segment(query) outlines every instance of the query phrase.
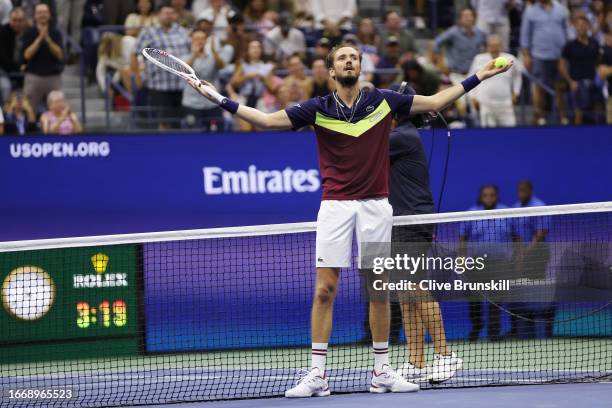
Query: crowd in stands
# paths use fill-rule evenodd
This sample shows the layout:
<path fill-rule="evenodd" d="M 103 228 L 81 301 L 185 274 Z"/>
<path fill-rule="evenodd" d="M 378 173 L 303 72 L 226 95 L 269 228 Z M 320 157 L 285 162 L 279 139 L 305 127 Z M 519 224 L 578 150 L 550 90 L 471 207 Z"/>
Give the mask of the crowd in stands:
<path fill-rule="evenodd" d="M 612 3 L 608 0 L 478 0 L 436 1 L 440 9 L 432 9 L 434 2 L 419 0 L 388 2 L 385 13 L 360 13 L 358 0 L 235 0 L 0 0 L 0 101 L 4 114 L 0 117 L 4 133 L 77 133 L 82 127 L 62 93 L 61 74 L 66 64 L 76 63 L 81 57 L 102 94 L 109 94 L 116 107 L 130 106 L 133 121 L 148 127 L 216 130 L 256 130 L 250 125 L 231 117 L 187 87 L 181 79 L 144 62 L 139 50 L 148 47 L 163 49 L 191 64 L 197 75 L 240 102 L 269 112 L 295 105 L 309 98 L 326 95 L 335 88 L 327 70 L 325 57 L 332 47 L 343 42 L 356 44 L 362 52 L 362 85 L 390 88 L 405 80 L 420 94 L 430 95 L 464 79 L 493 57 L 503 56 L 515 62 L 510 71 L 481 86 L 446 110 L 452 126 L 515 126 L 518 122 L 515 107 L 521 102 L 532 108 L 532 124 L 612 123 Z M 451 23 L 432 29 L 433 20 Z M 83 46 L 76 48 L 67 36 Z"/>

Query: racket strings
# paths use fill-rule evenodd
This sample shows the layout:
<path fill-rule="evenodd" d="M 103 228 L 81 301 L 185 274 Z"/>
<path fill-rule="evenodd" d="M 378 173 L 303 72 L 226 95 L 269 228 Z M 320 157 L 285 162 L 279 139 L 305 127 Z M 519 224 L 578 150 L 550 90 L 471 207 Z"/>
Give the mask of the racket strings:
<path fill-rule="evenodd" d="M 190 70 L 184 65 L 173 58 L 169 55 L 163 52 L 158 51 L 157 49 L 152 52 L 150 50 L 149 54 L 156 60 L 162 64 L 176 71 L 186 74 L 191 74 Z"/>

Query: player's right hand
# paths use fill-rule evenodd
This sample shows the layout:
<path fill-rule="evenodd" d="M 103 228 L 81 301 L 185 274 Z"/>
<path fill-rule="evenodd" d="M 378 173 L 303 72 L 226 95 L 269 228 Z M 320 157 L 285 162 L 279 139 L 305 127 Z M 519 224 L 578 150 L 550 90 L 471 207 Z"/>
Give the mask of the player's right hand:
<path fill-rule="evenodd" d="M 216 87 L 207 81 L 190 78 L 186 80 L 196 91 L 211 101 L 218 104 L 220 102 L 212 94 L 207 91 L 209 88 L 216 92 Z"/>

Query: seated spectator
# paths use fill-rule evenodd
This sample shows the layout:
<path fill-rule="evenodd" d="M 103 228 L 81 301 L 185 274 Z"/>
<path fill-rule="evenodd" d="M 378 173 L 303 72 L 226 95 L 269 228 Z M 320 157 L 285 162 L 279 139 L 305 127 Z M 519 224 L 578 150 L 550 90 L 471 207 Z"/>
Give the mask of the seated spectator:
<path fill-rule="evenodd" d="M 592 30 L 592 35 L 598 42 L 603 39 L 603 31 L 606 25 L 606 6 L 603 0 L 592 0 L 587 16 L 591 24 Z"/>
<path fill-rule="evenodd" d="M 586 17 L 578 16 L 574 22 L 577 36 L 574 40 L 570 41 L 563 47 L 562 56 L 559 62 L 559 72 L 569 85 L 574 103 L 575 111 L 575 124 L 579 125 L 583 123 L 584 115 L 585 111 L 603 112 L 603 97 L 601 89 L 595 81 L 596 77 L 600 54 L 599 45 L 597 41 L 589 36 L 590 24 Z"/>
<path fill-rule="evenodd" d="M 246 57 L 236 65 L 236 69 L 229 83 L 226 87 L 226 90 L 232 99 L 237 99 L 242 104 L 252 107 L 257 107 L 266 90 L 276 94 L 278 85 L 272 83 L 274 64 L 264 62 L 262 58 L 263 56 L 263 50 L 260 42 L 255 40 L 249 43 Z M 255 128 L 245 122 L 239 122 L 241 130 L 253 130 Z"/>
<path fill-rule="evenodd" d="M 278 98 L 277 96 L 278 104 L 278 109 L 286 109 L 296 105 L 304 100 L 302 99 L 303 93 L 299 86 L 295 83 L 290 84 L 286 84 L 281 86 L 278 91 Z"/>
<path fill-rule="evenodd" d="M 35 113 L 26 97 L 20 92 L 13 92 L 5 105 L 5 134 L 16 135 L 23 135 L 39 131 Z"/>
<path fill-rule="evenodd" d="M 612 28 L 605 34 L 604 41 L 604 46 L 602 52 L 601 63 L 599 67 L 599 74 L 602 79 L 607 81 L 608 98 L 607 105 L 607 124 L 612 124 Z"/>
<path fill-rule="evenodd" d="M 27 28 L 27 20 L 23 8 L 16 7 L 11 10 L 8 23 L 0 27 L 0 44 L 2 44 L 2 51 L 0 55 L 0 99 L 5 100 L 8 96 L 11 89 L 20 89 L 23 85 L 23 80 L 20 69 L 21 65 L 21 49 L 20 45 L 23 39 L 23 35 Z"/>
<path fill-rule="evenodd" d="M 297 102 L 305 101 L 312 92 L 313 86 L 313 82 L 312 78 L 306 75 L 305 68 L 300 55 L 296 54 L 287 59 L 287 68 L 289 75 L 285 77 L 283 81 L 285 86 L 287 86 L 293 93 L 295 84 L 299 92 L 299 97 L 297 97 Z"/>
<path fill-rule="evenodd" d="M 311 0 L 293 0 L 293 14 L 295 18 L 294 27 L 301 29 L 311 31 L 314 29 L 314 18 L 312 12 L 312 5 Z"/>
<path fill-rule="evenodd" d="M 273 29 L 275 25 L 275 13 L 270 11 L 267 0 L 249 0 L 249 1 L 243 13 L 246 25 L 256 30 L 261 39 L 267 35 L 269 31 Z"/>
<path fill-rule="evenodd" d="M 378 46 L 380 42 L 380 38 L 377 33 L 372 18 L 366 17 L 360 21 L 356 35 L 359 42 L 362 54 L 368 54 L 372 60 L 372 61 L 375 66 L 378 61 Z"/>
<path fill-rule="evenodd" d="M 401 48 L 398 38 L 391 36 L 387 38 L 385 45 L 385 56 L 381 57 L 376 67 L 377 70 L 385 70 L 390 71 L 395 70 L 398 72 L 393 72 L 377 73 L 374 77 L 374 83 L 377 88 L 390 88 L 392 84 L 401 82 L 401 68 L 400 64 Z"/>
<path fill-rule="evenodd" d="M 176 14 L 176 22 L 181 26 L 185 28 L 190 29 L 194 26 L 195 22 L 195 18 L 191 12 L 185 8 L 187 3 L 186 0 L 170 0 L 170 5 L 174 10 Z"/>
<path fill-rule="evenodd" d="M 159 129 L 163 130 L 177 125 L 178 121 L 174 121 L 177 116 L 176 107 L 181 105 L 184 82 L 181 78 L 157 67 L 152 64 L 144 64 L 144 86 L 147 91 L 149 100 L 148 105 L 154 108 L 155 118 L 158 124 Z M 155 26 L 147 27 L 140 32 L 135 50 L 131 57 L 132 72 L 139 76 L 139 63 L 137 57 L 142 49 L 148 47 L 166 50 L 169 54 L 181 56 L 189 53 L 191 43 L 186 30 L 178 25 L 174 20 L 175 13 L 171 7 L 164 5 L 159 9 L 157 18 L 158 22 Z"/>
<path fill-rule="evenodd" d="M 491 81 L 486 81 L 471 92 L 471 100 L 475 108 L 480 114 L 480 126 L 485 127 L 511 127 L 516 126 L 516 119 L 514 107 L 517 103 L 522 85 L 521 64 L 513 55 L 503 52 L 503 41 L 499 35 L 490 35 L 487 40 L 487 52 L 479 54 L 474 58 L 469 74 L 475 74 L 479 69 L 491 60 L 501 56 L 515 63 L 509 71 L 494 77 Z"/>
<path fill-rule="evenodd" d="M 55 90 L 49 93 L 47 100 L 48 106 L 48 110 L 41 115 L 41 125 L 44 134 L 58 134 L 65 135 L 78 133 L 82 132 L 82 127 L 75 113 L 72 112 L 70 107 L 65 101 L 63 92 Z"/>
<path fill-rule="evenodd" d="M 308 60 L 311 64 L 316 59 L 321 58 L 325 60 L 331 48 L 330 42 L 327 38 L 323 37 L 318 40 L 315 45 L 314 51 Z"/>
<path fill-rule="evenodd" d="M 126 17 L 124 25 L 126 30 L 126 35 L 137 38 L 141 28 L 151 26 L 155 24 L 157 20 L 154 11 L 153 0 L 138 0 L 137 5 L 137 13 L 131 13 Z"/>
<path fill-rule="evenodd" d="M 287 13 L 281 13 L 279 26 L 272 29 L 266 36 L 264 40 L 264 49 L 265 55 L 270 57 L 277 61 L 281 61 L 297 53 L 303 58 L 305 57 L 306 45 L 304 34 L 296 28 L 292 27 L 292 17 Z"/>
<path fill-rule="evenodd" d="M 62 36 L 58 29 L 50 25 L 51 13 L 48 5 L 41 3 L 35 6 L 35 26 L 25 31 L 22 40 L 22 54 L 26 64 L 24 82 L 24 93 L 30 101 L 34 109 L 38 110 L 45 97 L 52 91 L 61 89 L 61 73 L 64 68 L 64 53 Z"/>
<path fill-rule="evenodd" d="M 217 49 L 217 42 L 211 39 L 208 49 L 206 49 L 207 39 L 206 33 L 201 30 L 195 30 L 191 36 L 192 43 L 191 48 L 191 53 L 183 56 L 182 59 L 193 68 L 197 76 L 204 79 L 214 85 L 218 87 L 219 85 L 218 79 L 219 73 L 231 59 L 231 53 L 223 55 Z M 223 112 L 219 106 L 204 98 L 190 86 L 185 86 L 182 97 L 183 115 L 182 127 L 202 129 L 206 131 L 211 130 L 223 130 Z M 223 53 L 227 48 L 221 50 Z"/>
<path fill-rule="evenodd" d="M 437 93 L 440 85 L 440 78 L 438 73 L 424 67 L 415 59 L 405 61 L 402 65 L 403 77 L 403 81 L 406 81 L 415 91 L 419 95 L 424 95 L 429 96 Z"/>
<path fill-rule="evenodd" d="M 332 1 L 326 0 L 311 0 L 312 13 L 314 18 L 315 28 L 323 33 L 317 37 L 325 37 L 329 39 L 332 47 L 339 44 L 344 33 L 348 32 L 352 30 L 352 19 L 357 15 L 357 4 L 356 0 L 336 0 Z"/>
<path fill-rule="evenodd" d="M 409 31 L 402 27 L 402 23 L 400 15 L 394 11 L 387 11 L 384 16 L 384 28 L 381 34 L 378 49 L 383 57 L 387 56 L 387 50 L 386 46 L 388 42 L 389 37 L 395 37 L 399 43 L 399 50 L 401 55 L 414 58 L 418 52 L 414 36 Z"/>
<path fill-rule="evenodd" d="M 330 78 L 326 63 L 324 58 L 318 58 L 313 61 L 311 66 L 312 76 L 313 81 L 312 84 L 312 89 L 309 98 L 326 96 L 335 90 L 335 82 Z"/>
<path fill-rule="evenodd" d="M 229 25 L 229 20 L 236 15 L 236 11 L 232 9 L 230 5 L 226 4 L 226 0 L 210 0 L 209 7 L 205 8 L 196 18 L 199 20 L 205 19 L 212 22 L 214 33 L 220 40 L 225 41 L 227 37 L 227 33 L 226 32 Z"/>
<path fill-rule="evenodd" d="M 110 74 L 113 82 L 119 82 L 121 78 L 121 69 L 129 65 L 129 60 L 126 60 L 122 51 L 122 36 L 118 34 L 110 32 L 105 32 L 102 36 L 98 49 L 98 62 L 96 68 L 96 77 L 99 88 L 103 93 L 106 92 L 106 75 Z"/>

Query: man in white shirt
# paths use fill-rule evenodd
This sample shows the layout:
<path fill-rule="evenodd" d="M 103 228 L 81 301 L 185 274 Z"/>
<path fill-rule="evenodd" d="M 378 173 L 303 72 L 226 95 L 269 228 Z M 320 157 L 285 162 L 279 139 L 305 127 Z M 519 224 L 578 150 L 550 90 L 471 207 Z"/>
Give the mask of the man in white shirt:
<path fill-rule="evenodd" d="M 479 110 L 481 127 L 495 127 L 499 126 L 508 127 L 516 126 L 516 118 L 513 106 L 517 103 L 522 84 L 522 75 L 521 77 L 522 66 L 518 60 L 512 55 L 502 51 L 502 39 L 497 35 L 490 35 L 487 39 L 487 52 L 476 55 L 470 69 L 470 74 L 476 72 L 483 63 L 502 56 L 510 61 L 514 61 L 514 66 L 508 71 L 495 77 L 476 89 L 470 95 L 476 109 Z"/>

